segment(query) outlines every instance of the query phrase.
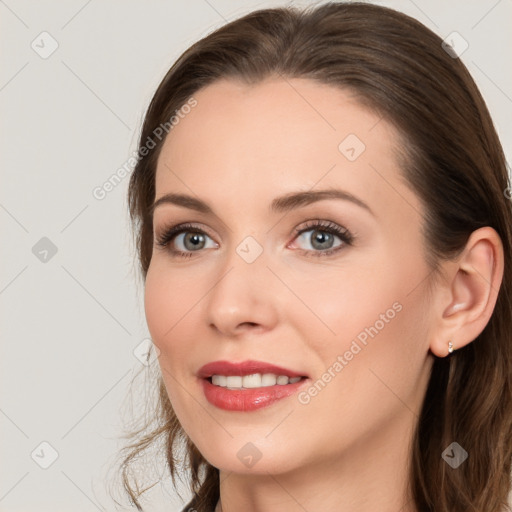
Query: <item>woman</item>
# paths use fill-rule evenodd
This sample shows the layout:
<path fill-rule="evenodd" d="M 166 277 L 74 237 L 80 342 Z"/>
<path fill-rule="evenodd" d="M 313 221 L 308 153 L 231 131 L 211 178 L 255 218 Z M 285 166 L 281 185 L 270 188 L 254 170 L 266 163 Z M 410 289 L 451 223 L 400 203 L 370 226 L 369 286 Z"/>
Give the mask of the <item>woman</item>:
<path fill-rule="evenodd" d="M 157 426 L 129 448 L 123 465 L 124 486 L 139 509 L 138 494 L 129 477 L 129 468 L 145 449 L 162 437 L 173 482 L 180 463 L 178 449 L 185 444 L 184 468 L 194 495 L 184 510 L 211 511 L 461 511 L 502 512 L 510 490 L 512 399 L 512 212 L 505 158 L 485 103 L 464 65 L 440 38 L 414 19 L 388 8 L 359 3 L 330 3 L 302 10 L 290 7 L 253 12 L 217 30 L 189 48 L 170 69 L 154 95 L 144 121 L 139 148 L 140 158 L 130 180 L 129 203 L 145 287 L 145 309 L 149 331 L 160 356 L 159 407 L 154 416 Z"/>

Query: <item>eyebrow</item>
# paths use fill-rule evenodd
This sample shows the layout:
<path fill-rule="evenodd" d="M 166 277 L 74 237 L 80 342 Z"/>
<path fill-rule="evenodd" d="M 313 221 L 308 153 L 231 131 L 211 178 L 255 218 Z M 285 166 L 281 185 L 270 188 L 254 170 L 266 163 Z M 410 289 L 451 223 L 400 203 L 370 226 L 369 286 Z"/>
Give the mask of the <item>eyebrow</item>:
<path fill-rule="evenodd" d="M 349 201 L 366 210 L 375 217 L 374 213 L 368 205 L 363 201 L 349 192 L 338 189 L 327 189 L 325 190 L 307 191 L 293 192 L 274 199 L 270 206 L 270 211 L 274 213 L 281 213 L 290 211 L 322 200 L 335 199 Z M 169 193 L 155 201 L 149 210 L 150 215 L 153 215 L 154 210 L 159 206 L 163 204 L 172 204 L 190 209 L 206 214 L 214 214 L 213 210 L 208 204 L 201 200 L 185 194 Z"/>

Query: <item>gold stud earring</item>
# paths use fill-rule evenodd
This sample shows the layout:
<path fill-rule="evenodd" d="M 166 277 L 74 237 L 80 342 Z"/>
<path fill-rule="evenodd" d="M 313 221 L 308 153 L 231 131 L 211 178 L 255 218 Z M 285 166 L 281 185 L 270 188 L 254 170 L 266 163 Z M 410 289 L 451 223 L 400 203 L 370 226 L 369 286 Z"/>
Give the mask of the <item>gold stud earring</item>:
<path fill-rule="evenodd" d="M 450 340 L 448 343 L 448 351 L 450 354 L 453 353 L 454 349 L 453 343 Z"/>

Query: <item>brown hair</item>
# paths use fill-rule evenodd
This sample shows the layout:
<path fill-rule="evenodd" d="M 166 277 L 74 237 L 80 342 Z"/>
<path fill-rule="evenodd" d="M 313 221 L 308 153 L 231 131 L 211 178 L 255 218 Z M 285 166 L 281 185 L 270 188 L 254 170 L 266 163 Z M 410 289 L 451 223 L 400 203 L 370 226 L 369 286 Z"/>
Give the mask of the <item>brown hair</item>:
<path fill-rule="evenodd" d="M 471 233 L 482 226 L 492 226 L 502 239 L 505 260 L 504 275 L 492 317 L 476 340 L 445 358 L 435 358 L 411 450 L 410 483 L 416 508 L 420 511 L 453 512 L 510 510 L 506 502 L 511 485 L 512 431 L 512 205 L 504 193 L 510 185 L 503 150 L 483 98 L 462 61 L 444 50 L 441 39 L 418 21 L 389 8 L 357 2 L 328 3 L 303 9 L 289 7 L 258 10 L 223 26 L 188 48 L 167 72 L 148 107 L 140 137 L 139 158 L 129 182 L 129 206 L 142 274 L 144 280 L 152 257 L 153 231 L 150 207 L 155 198 L 155 177 L 156 163 L 165 137 L 149 153 L 140 151 L 158 127 L 166 123 L 196 92 L 221 78 L 236 79 L 252 85 L 270 77 L 306 78 L 354 92 L 362 103 L 394 125 L 403 138 L 400 171 L 425 208 L 424 235 L 430 267 L 436 277 L 440 262 L 458 256 Z M 219 471 L 205 460 L 180 427 L 159 374 L 158 381 L 158 406 L 145 426 L 133 433 L 133 443 L 126 447 L 122 468 L 124 487 L 138 510 L 142 510 L 137 498 L 143 493 L 134 490 L 128 469 L 152 443 L 163 437 L 166 461 L 174 485 L 178 466 L 177 449 L 184 442 L 186 456 L 183 463 L 194 497 L 188 505 L 199 512 L 212 511 L 219 497 Z M 455 440 L 470 454 L 467 460 L 456 469 L 449 468 L 440 455 Z"/>

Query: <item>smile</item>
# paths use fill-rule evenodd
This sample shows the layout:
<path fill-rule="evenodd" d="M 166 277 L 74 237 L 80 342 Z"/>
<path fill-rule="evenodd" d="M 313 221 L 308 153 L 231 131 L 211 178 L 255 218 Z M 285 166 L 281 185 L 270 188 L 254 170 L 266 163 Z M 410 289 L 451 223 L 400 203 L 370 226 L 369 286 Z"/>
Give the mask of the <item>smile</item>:
<path fill-rule="evenodd" d="M 278 375 L 270 373 L 262 374 L 258 373 L 242 376 L 236 376 L 214 375 L 211 377 L 211 381 L 214 385 L 224 387 L 230 389 L 249 389 L 279 385 L 284 385 L 293 384 L 301 380 L 302 377 L 290 377 L 283 375 Z"/>
<path fill-rule="evenodd" d="M 206 364 L 197 373 L 201 383 L 204 395 L 208 402 L 216 407 L 229 411 L 247 412 L 257 410 L 271 405 L 294 394 L 310 380 L 307 376 L 298 372 L 263 362 L 248 360 L 250 361 L 238 362 L 218 361 Z"/>

